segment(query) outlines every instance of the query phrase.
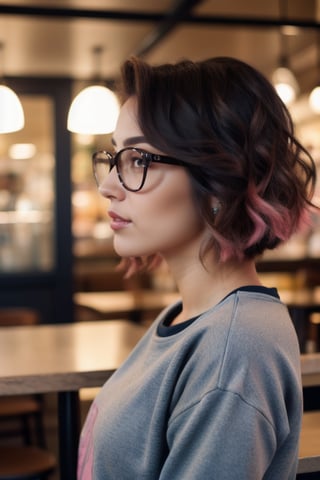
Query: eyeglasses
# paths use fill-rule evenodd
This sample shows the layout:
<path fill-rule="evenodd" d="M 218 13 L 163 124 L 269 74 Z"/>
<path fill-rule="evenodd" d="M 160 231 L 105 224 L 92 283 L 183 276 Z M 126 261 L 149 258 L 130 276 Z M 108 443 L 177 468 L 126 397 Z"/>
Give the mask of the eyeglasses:
<path fill-rule="evenodd" d="M 148 169 L 152 162 L 173 165 L 187 166 L 187 163 L 170 157 L 151 153 L 138 148 L 128 147 L 121 150 L 114 155 L 106 151 L 99 151 L 93 154 L 92 160 L 93 162 L 93 171 L 96 182 L 99 188 L 102 185 L 105 179 L 115 165 L 119 180 L 125 189 L 134 192 L 141 190 L 145 183 Z"/>

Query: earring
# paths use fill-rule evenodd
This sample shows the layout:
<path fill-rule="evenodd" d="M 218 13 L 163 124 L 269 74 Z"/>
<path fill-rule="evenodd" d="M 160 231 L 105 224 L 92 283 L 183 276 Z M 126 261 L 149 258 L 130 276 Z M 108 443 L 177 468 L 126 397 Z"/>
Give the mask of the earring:
<path fill-rule="evenodd" d="M 212 207 L 212 212 L 215 217 L 219 211 L 220 208 L 219 205 L 215 205 L 217 206 Z"/>

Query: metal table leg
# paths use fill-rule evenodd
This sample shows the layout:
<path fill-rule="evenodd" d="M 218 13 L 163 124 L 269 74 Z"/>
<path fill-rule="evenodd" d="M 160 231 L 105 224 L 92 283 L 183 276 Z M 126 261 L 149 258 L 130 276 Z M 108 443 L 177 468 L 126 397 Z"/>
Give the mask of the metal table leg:
<path fill-rule="evenodd" d="M 60 480 L 76 480 L 77 474 L 77 464 L 78 446 L 80 431 L 80 412 L 79 395 L 77 391 L 72 391 L 68 392 L 58 392 L 58 413 L 59 417 L 58 421 L 59 429 Z"/>

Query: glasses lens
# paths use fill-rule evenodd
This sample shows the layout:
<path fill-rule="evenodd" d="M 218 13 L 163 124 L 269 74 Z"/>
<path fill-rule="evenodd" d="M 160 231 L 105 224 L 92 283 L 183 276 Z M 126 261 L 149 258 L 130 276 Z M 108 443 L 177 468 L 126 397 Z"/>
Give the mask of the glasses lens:
<path fill-rule="evenodd" d="M 102 185 L 110 170 L 110 164 L 111 156 L 106 152 L 98 152 L 94 155 L 93 162 L 93 166 L 94 174 L 98 187 Z"/>
<path fill-rule="evenodd" d="M 117 159 L 117 166 L 119 174 L 124 185 L 129 189 L 135 191 L 139 190 L 143 184 L 145 178 L 146 172 L 148 165 L 148 161 L 144 158 L 142 153 L 135 149 L 129 148 L 130 149 L 125 149 L 119 152 Z"/>

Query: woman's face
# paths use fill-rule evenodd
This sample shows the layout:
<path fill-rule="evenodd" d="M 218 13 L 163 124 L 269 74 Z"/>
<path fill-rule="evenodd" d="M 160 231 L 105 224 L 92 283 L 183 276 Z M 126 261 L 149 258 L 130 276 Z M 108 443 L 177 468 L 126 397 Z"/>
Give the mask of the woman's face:
<path fill-rule="evenodd" d="M 146 180 L 142 190 L 135 192 L 128 191 L 120 183 L 114 167 L 100 187 L 101 194 L 110 200 L 109 214 L 111 227 L 114 232 L 114 247 L 117 254 L 123 257 L 138 256 L 144 256 L 159 253 L 168 259 L 169 255 L 185 255 L 189 250 L 192 256 L 198 255 L 200 244 L 204 234 L 204 225 L 194 204 L 189 177 L 185 167 L 156 163 L 152 163 L 149 167 Z M 166 154 L 156 149 L 146 141 L 137 121 L 137 110 L 135 97 L 130 97 L 122 107 L 113 138 L 116 152 L 126 147 L 138 147 L 153 153 Z"/>

